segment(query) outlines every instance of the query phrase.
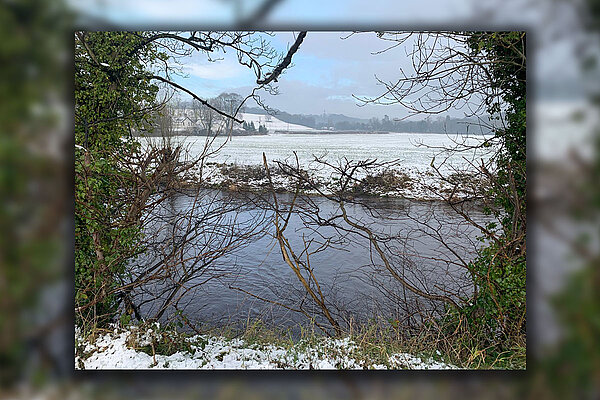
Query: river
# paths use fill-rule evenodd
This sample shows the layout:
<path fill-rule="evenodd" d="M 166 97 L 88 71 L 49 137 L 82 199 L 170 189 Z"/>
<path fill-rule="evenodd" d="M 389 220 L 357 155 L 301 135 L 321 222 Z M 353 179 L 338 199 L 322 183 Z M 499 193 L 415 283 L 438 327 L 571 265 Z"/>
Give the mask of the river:
<path fill-rule="evenodd" d="M 256 318 L 279 328 L 292 328 L 308 322 L 307 316 L 287 308 L 302 309 L 322 322 L 317 305 L 307 297 L 306 292 L 294 272 L 284 261 L 277 241 L 274 237 L 273 211 L 268 209 L 272 197 L 202 189 L 197 197 L 193 192 L 177 194 L 160 209 L 162 223 L 160 232 L 149 230 L 147 236 L 159 238 L 167 231 L 183 236 L 187 232 L 192 239 L 181 248 L 182 259 L 188 259 L 175 268 L 190 270 L 193 262 L 210 260 L 207 266 L 201 268 L 186 282 L 178 293 L 178 306 L 189 320 L 197 325 L 214 326 L 243 324 Z M 440 306 L 406 291 L 391 275 L 364 235 L 342 231 L 349 226 L 341 222 L 337 230 L 330 226 L 317 226 L 311 218 L 316 209 L 324 221 L 340 213 L 339 204 L 322 197 L 311 196 L 298 201 L 284 233 L 293 251 L 306 261 L 304 250 L 306 242 L 310 251 L 316 250 L 327 241 L 330 245 L 310 256 L 310 266 L 331 311 L 341 321 L 366 321 L 370 318 L 402 319 L 418 308 L 429 309 Z M 371 228 L 382 240 L 382 246 L 394 269 L 415 287 L 432 293 L 443 294 L 447 291 L 464 296 L 471 290 L 466 269 L 460 266 L 460 260 L 470 260 L 481 243 L 476 240 L 479 232 L 442 202 L 368 198 L 364 204 L 346 204 L 349 218 Z M 161 303 L 151 298 L 159 296 L 161 286 L 151 286 L 137 292 L 137 300 L 147 301 L 141 309 L 146 316 L 154 315 Z M 480 222 L 490 220 L 474 204 L 468 208 L 472 218 Z M 164 254 L 164 248 L 142 257 L 139 264 L 154 262 Z M 290 194 L 277 194 L 280 207 L 285 207 L 293 200 Z M 223 242 L 223 238 L 235 231 L 240 243 Z M 176 314 L 172 307 L 162 317 L 163 322 Z M 224 208 L 228 210 L 219 216 L 215 212 Z M 243 237 L 251 229 L 255 234 Z M 157 248 L 164 245 L 157 239 Z M 193 216 L 182 222 L 185 215 Z"/>

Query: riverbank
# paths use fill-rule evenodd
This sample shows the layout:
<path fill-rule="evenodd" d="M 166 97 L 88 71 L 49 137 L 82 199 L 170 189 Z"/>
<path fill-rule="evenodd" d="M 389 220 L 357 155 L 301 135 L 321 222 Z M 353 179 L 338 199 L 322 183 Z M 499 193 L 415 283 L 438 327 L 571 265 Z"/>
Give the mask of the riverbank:
<path fill-rule="evenodd" d="M 271 134 L 259 136 L 231 137 L 218 137 L 208 141 L 199 137 L 175 136 L 170 139 L 174 146 L 181 146 L 186 153 L 185 160 L 194 160 L 205 154 L 211 154 L 203 159 L 202 167 L 191 171 L 183 178 L 187 184 L 220 189 L 263 191 L 270 190 L 263 164 L 263 152 L 266 156 L 276 190 L 294 192 L 297 181 L 278 172 L 276 160 L 300 166 L 319 188 L 300 187 L 305 194 L 317 194 L 318 190 L 339 192 L 339 169 L 348 163 L 356 166 L 361 159 L 373 162 L 365 167 L 351 168 L 353 180 L 350 186 L 343 189 L 350 195 L 393 197 L 420 200 L 445 200 L 451 196 L 458 199 L 472 198 L 475 193 L 483 193 L 487 184 L 478 167 L 480 160 L 488 161 L 493 152 L 493 148 L 480 146 L 484 137 L 479 138 L 433 134 L 378 133 L 364 134 L 341 133 L 337 134 Z M 465 152 L 446 150 L 458 147 L 477 148 L 467 159 Z M 139 138 L 143 148 L 153 143 L 160 146 L 155 138 Z M 355 188 L 357 193 L 348 193 Z"/>
<path fill-rule="evenodd" d="M 449 176 L 447 180 L 436 179 L 431 172 L 422 173 L 418 171 L 396 168 L 375 169 L 367 174 L 358 174 L 352 186 L 346 189 L 348 194 L 356 196 L 400 198 L 425 201 L 434 200 L 443 200 L 450 196 L 454 199 L 473 198 L 473 188 L 480 188 L 484 182 L 478 182 L 476 176 L 463 173 L 456 173 Z M 198 167 L 189 171 L 187 175 L 183 177 L 181 184 L 185 186 L 199 186 L 206 188 L 245 192 L 263 192 L 272 190 L 265 169 L 262 165 L 241 165 L 233 163 L 223 163 L 207 162 L 202 168 Z M 302 172 L 308 179 L 300 184 L 300 193 L 312 195 L 320 195 L 339 192 L 338 183 L 334 176 L 328 176 L 320 174 L 316 171 L 304 170 Z M 297 178 L 287 174 L 276 165 L 270 165 L 270 172 L 273 189 L 277 192 L 294 193 L 298 186 Z"/>
<path fill-rule="evenodd" d="M 162 328 L 156 323 L 151 325 L 122 328 L 113 325 L 112 330 L 97 333 L 95 337 L 84 338 L 77 328 L 75 336 L 76 346 L 75 369 L 410 369 L 456 369 L 456 366 L 440 361 L 439 351 L 436 357 L 418 356 L 409 353 L 376 351 L 367 344 L 359 342 L 348 336 L 340 339 L 312 336 L 296 342 L 281 340 L 259 340 L 248 334 L 241 338 L 230 338 L 223 336 L 200 335 L 188 336 L 172 330 Z"/>

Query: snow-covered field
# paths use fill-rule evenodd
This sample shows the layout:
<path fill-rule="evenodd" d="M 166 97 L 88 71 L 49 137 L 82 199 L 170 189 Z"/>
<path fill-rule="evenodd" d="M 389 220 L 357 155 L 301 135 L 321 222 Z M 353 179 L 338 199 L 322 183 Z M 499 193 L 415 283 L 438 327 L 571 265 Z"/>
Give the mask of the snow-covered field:
<path fill-rule="evenodd" d="M 334 165 L 344 159 L 354 161 L 375 159 L 379 162 L 395 162 L 394 169 L 407 175 L 413 184 L 397 193 L 386 193 L 391 196 L 397 195 L 408 198 L 427 198 L 426 186 L 442 187 L 443 183 L 438 179 L 431 165 L 433 160 L 442 173 L 449 174 L 454 172 L 475 169 L 471 164 L 479 165 L 482 159 L 487 160 L 493 149 L 480 149 L 454 153 L 443 150 L 461 145 L 476 145 L 486 138 L 482 136 L 454 137 L 443 134 L 386 133 L 378 134 L 273 134 L 259 136 L 237 136 L 229 138 L 227 142 L 225 138 L 217 138 L 212 146 L 216 148 L 225 145 L 206 161 L 213 164 L 233 164 L 243 166 L 253 166 L 262 165 L 262 157 L 263 151 L 270 163 L 278 160 L 295 163 L 295 153 L 302 168 L 308 170 L 326 182 L 331 180 L 331 170 L 314 161 L 315 156 L 321 157 Z M 207 138 L 195 136 L 177 136 L 172 139 L 188 149 L 190 158 L 202 154 Z M 219 183 L 227 179 L 221 175 L 219 170 L 205 165 L 205 170 L 201 175 L 213 183 Z M 141 138 L 143 144 L 149 140 L 161 140 L 158 138 Z"/>
<path fill-rule="evenodd" d="M 134 347 L 141 347 L 150 344 L 154 335 L 159 335 L 156 330 L 149 329 L 140 334 L 135 327 L 128 330 L 115 328 L 113 332 L 99 336 L 94 343 L 84 343 L 83 357 L 75 356 L 75 369 L 254 369 L 456 369 L 455 366 L 430 359 L 424 359 L 405 353 L 397 353 L 390 356 L 386 365 L 361 361 L 353 356 L 358 346 L 348 338 L 340 339 L 321 338 L 316 344 L 305 345 L 301 342 L 289 348 L 267 345 L 247 344 L 243 340 L 199 335 L 188 338 L 192 352 L 180 351 L 170 355 L 150 355 L 130 347 L 132 342 Z M 82 339 L 76 328 L 76 341 L 81 343 Z M 132 341 L 132 335 L 137 339 Z"/>
<path fill-rule="evenodd" d="M 441 148 L 456 146 L 456 142 L 474 145 L 486 139 L 482 136 L 456 137 L 438 134 L 391 133 L 370 134 L 275 134 L 231 137 L 225 145 L 209 160 L 218 163 L 235 163 L 241 165 L 262 165 L 262 153 L 265 152 L 269 161 L 294 159 L 294 151 L 297 155 L 302 166 L 313 162 L 315 156 L 322 156 L 331 161 L 345 158 L 356 161 L 374 158 L 381 162 L 398 161 L 402 168 L 421 172 L 430 170 L 432 159 L 436 156 L 436 165 L 441 164 L 444 159 L 448 157 L 442 168 L 463 167 L 470 161 L 476 161 L 482 157 L 486 158 L 487 154 L 481 149 L 476 152 L 464 152 L 450 155 Z M 205 145 L 206 138 L 197 136 L 177 136 L 172 139 L 189 149 L 190 155 L 201 154 Z M 213 144 L 213 148 L 219 148 L 227 139 L 218 137 Z M 143 144 L 146 140 L 161 140 L 158 138 L 141 138 Z"/>

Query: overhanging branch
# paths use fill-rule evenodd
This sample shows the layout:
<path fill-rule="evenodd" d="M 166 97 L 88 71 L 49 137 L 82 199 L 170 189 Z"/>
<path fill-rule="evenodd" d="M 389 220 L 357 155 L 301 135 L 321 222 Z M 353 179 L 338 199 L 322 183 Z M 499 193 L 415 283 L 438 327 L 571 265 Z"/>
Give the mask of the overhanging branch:
<path fill-rule="evenodd" d="M 205 100 L 199 97 L 188 89 L 182 86 L 163 77 L 156 75 L 150 76 L 151 79 L 159 80 L 172 86 L 185 92 L 189 94 L 196 100 L 207 107 L 213 110 L 224 117 L 229 118 L 239 123 L 243 123 L 244 121 L 226 113 L 213 106 Z"/>
<path fill-rule="evenodd" d="M 284 69 L 288 67 L 291 62 L 293 56 L 296 52 L 307 34 L 306 30 L 299 33 L 299 34 L 291 48 L 289 49 L 287 54 L 280 64 L 270 73 L 263 79 L 257 79 L 257 84 L 265 85 L 270 83 L 274 81 L 276 82 L 278 77 L 280 76 Z"/>

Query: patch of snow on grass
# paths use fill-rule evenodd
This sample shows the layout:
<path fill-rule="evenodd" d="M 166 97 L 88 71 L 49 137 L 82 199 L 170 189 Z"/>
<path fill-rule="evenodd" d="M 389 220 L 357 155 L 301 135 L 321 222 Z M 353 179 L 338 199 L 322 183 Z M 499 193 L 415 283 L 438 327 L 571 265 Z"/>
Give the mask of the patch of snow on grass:
<path fill-rule="evenodd" d="M 93 344 L 84 341 L 78 329 L 75 331 L 77 342 L 85 345 L 75 359 L 75 367 L 79 369 L 257 369 L 389 369 L 453 369 L 457 367 L 430 359 L 425 360 L 412 355 L 402 353 L 391 355 L 388 365 L 378 364 L 369 364 L 353 357 L 353 353 L 358 347 L 350 338 L 336 339 L 323 338 L 316 343 L 308 344 L 301 341 L 287 348 L 270 345 L 247 344 L 244 340 L 202 335 L 198 335 L 185 339 L 190 343 L 192 351 L 179 351 L 171 355 L 150 355 L 131 347 L 132 343 L 130 335 L 137 335 L 137 341 L 133 346 L 138 348 L 149 344 L 154 334 L 151 328 L 140 334 L 131 330 L 118 329 L 98 336 Z"/>

